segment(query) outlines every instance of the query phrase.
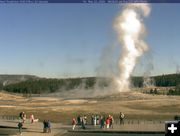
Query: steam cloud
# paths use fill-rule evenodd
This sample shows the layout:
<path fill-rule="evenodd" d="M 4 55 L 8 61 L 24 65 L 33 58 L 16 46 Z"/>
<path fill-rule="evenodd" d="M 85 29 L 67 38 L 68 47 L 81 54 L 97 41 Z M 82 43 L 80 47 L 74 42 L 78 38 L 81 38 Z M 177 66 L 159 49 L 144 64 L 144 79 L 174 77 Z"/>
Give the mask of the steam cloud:
<path fill-rule="evenodd" d="M 143 41 L 145 34 L 145 27 L 143 23 L 143 17 L 147 17 L 149 14 L 151 10 L 150 6 L 147 4 L 127 4 L 129 5 L 125 6 L 122 12 L 115 20 L 114 27 L 117 32 L 119 42 L 122 47 L 121 57 L 120 58 L 118 64 L 120 74 L 115 78 L 115 82 L 117 86 L 118 91 L 120 92 L 129 90 L 130 83 L 129 80 L 137 61 L 139 57 L 143 55 L 143 53 L 147 51 L 149 49 L 148 48 L 147 44 Z"/>

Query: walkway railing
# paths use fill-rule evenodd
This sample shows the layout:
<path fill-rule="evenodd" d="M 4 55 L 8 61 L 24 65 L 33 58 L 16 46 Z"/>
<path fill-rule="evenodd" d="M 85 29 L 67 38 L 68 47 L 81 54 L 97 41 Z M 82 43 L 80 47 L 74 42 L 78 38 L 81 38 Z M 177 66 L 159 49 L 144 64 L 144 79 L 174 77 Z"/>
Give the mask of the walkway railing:
<path fill-rule="evenodd" d="M 0 119 L 5 120 L 18 120 L 19 118 L 20 117 L 16 116 L 11 115 L 13 116 L 9 115 L 2 115 L 1 114 Z"/>

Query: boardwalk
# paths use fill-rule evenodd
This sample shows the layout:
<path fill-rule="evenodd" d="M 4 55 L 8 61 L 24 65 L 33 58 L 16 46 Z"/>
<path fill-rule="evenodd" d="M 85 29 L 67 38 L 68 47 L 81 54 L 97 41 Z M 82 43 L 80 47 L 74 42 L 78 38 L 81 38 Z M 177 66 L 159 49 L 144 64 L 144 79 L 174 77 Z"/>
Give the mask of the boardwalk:
<path fill-rule="evenodd" d="M 28 122 L 25 122 L 23 127 L 27 128 L 28 129 L 24 129 L 22 133 L 23 136 L 54 136 L 58 134 L 59 135 L 63 134 L 65 132 L 67 131 L 61 129 L 62 127 L 63 126 L 59 123 L 52 123 L 52 132 L 50 133 L 43 133 L 43 124 L 41 122 L 37 122 L 32 124 Z M 17 121 L 10 121 L 0 120 L 0 126 L 8 126 L 11 128 L 0 128 L 0 136 L 3 135 L 8 134 L 12 136 L 16 136 L 20 134 L 18 134 L 18 129 L 16 128 L 17 126 Z"/>
<path fill-rule="evenodd" d="M 64 134 L 61 136 L 164 136 L 164 134 L 116 134 L 112 133 L 114 134 L 106 133 L 75 133 L 72 132 Z"/>
<path fill-rule="evenodd" d="M 72 131 L 72 129 L 71 125 L 63 125 L 60 123 L 52 123 L 52 133 L 43 133 L 43 123 L 41 122 L 37 122 L 32 124 L 27 120 L 24 125 L 25 128 L 22 135 L 25 136 L 117 136 L 121 135 L 122 136 L 164 136 L 164 134 L 162 134 L 163 131 L 164 133 L 164 125 L 163 123 L 151 124 L 153 123 L 147 124 L 132 124 L 118 125 L 114 125 L 114 128 L 112 129 L 100 129 L 99 126 L 95 126 L 89 125 L 85 127 L 87 127 L 86 130 L 82 130 L 81 127 L 77 126 L 75 129 L 75 131 Z M 17 124 L 18 121 L 16 120 L 0 120 L 0 126 L 9 126 L 9 128 L 0 128 L 0 136 L 3 134 L 8 134 L 12 136 L 19 135 L 18 133 Z M 155 134 L 148 134 L 150 133 L 145 134 L 137 133 L 138 132 L 145 132 L 143 131 L 148 132 L 161 132 L 162 133 Z M 135 133 L 128 133 L 130 132 L 137 132 Z"/>

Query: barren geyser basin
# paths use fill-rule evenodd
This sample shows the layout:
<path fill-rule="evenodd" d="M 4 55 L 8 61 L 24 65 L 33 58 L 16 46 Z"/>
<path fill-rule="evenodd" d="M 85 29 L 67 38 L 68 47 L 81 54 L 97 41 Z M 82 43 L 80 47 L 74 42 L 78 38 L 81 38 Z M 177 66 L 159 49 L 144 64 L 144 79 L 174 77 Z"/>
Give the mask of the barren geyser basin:
<path fill-rule="evenodd" d="M 26 98 L 16 95 L 1 92 L 0 95 L 0 105 L 1 115 L 17 115 L 21 111 L 26 111 L 27 114 L 34 113 L 38 118 L 42 119 L 47 116 L 51 115 L 51 120 L 56 121 L 67 123 L 69 118 L 75 115 L 82 114 L 95 114 L 93 113 L 102 114 L 106 114 L 113 113 L 113 115 L 117 116 L 121 110 L 126 114 L 127 119 L 150 120 L 156 120 L 154 119 L 160 120 L 173 119 L 174 115 L 178 115 L 180 110 L 180 100 L 179 96 L 167 96 L 159 95 L 155 96 L 147 94 L 143 94 L 139 92 L 124 92 L 117 94 L 98 97 L 87 97 L 79 98 L 77 97 L 73 98 L 69 98 L 68 99 L 69 95 L 65 97 L 61 98 L 60 96 L 57 97 L 58 94 L 50 97 L 46 96 Z M 13 109 L 13 113 L 11 112 Z"/>

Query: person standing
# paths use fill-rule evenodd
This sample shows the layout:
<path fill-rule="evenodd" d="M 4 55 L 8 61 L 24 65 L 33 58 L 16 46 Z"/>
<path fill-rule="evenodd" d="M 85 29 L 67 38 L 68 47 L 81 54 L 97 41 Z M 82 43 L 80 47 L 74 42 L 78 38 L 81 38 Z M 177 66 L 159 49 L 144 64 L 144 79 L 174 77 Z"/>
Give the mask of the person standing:
<path fill-rule="evenodd" d="M 46 133 L 48 128 L 48 125 L 47 120 L 44 120 L 43 123 L 43 133 Z"/>
<path fill-rule="evenodd" d="M 109 127 L 110 129 L 112 125 L 112 116 L 110 114 L 108 117 L 110 122 Z"/>
<path fill-rule="evenodd" d="M 99 116 L 98 114 L 96 117 L 96 124 L 99 125 L 100 124 L 99 119 L 100 121 Z"/>
<path fill-rule="evenodd" d="M 21 115 L 21 117 L 23 121 L 23 123 L 24 123 L 26 119 L 26 115 L 24 111 L 23 111 Z"/>
<path fill-rule="evenodd" d="M 34 115 L 32 113 L 30 116 L 30 122 L 33 123 L 34 121 Z"/>
<path fill-rule="evenodd" d="M 84 121 L 85 125 L 87 125 L 87 117 L 88 116 L 84 115 L 84 119 L 85 123 Z"/>
<path fill-rule="evenodd" d="M 48 133 L 51 133 L 51 123 L 49 119 L 47 123 L 48 127 Z"/>
<path fill-rule="evenodd" d="M 77 125 L 81 125 L 81 119 L 80 115 L 78 115 L 77 120 Z"/>
<path fill-rule="evenodd" d="M 22 135 L 22 131 L 23 123 L 20 121 L 18 124 L 19 134 Z"/>
<path fill-rule="evenodd" d="M 91 124 L 94 125 L 94 115 L 92 115 L 91 118 Z"/>
<path fill-rule="evenodd" d="M 104 123 L 105 121 L 103 116 L 101 116 L 100 119 L 100 128 L 104 128 Z"/>
<path fill-rule="evenodd" d="M 74 117 L 72 120 L 72 130 L 74 130 L 76 126 L 76 119 Z"/>
<path fill-rule="evenodd" d="M 120 125 L 123 124 L 124 124 L 124 113 L 120 112 L 119 118 L 120 120 Z"/>
<path fill-rule="evenodd" d="M 112 115 L 110 119 L 111 123 L 110 121 L 111 127 L 113 130 L 114 120 L 113 116 Z"/>
<path fill-rule="evenodd" d="M 96 126 L 97 120 L 97 116 L 95 114 L 94 119 L 94 126 Z"/>
<path fill-rule="evenodd" d="M 110 121 L 109 117 L 107 117 L 106 122 L 106 128 L 109 129 Z"/>
<path fill-rule="evenodd" d="M 19 115 L 19 119 L 22 119 L 23 121 L 23 112 L 20 112 Z"/>
<path fill-rule="evenodd" d="M 82 119 L 82 123 L 81 121 L 82 127 L 82 129 L 86 129 L 85 124 L 85 120 L 83 116 Z"/>

